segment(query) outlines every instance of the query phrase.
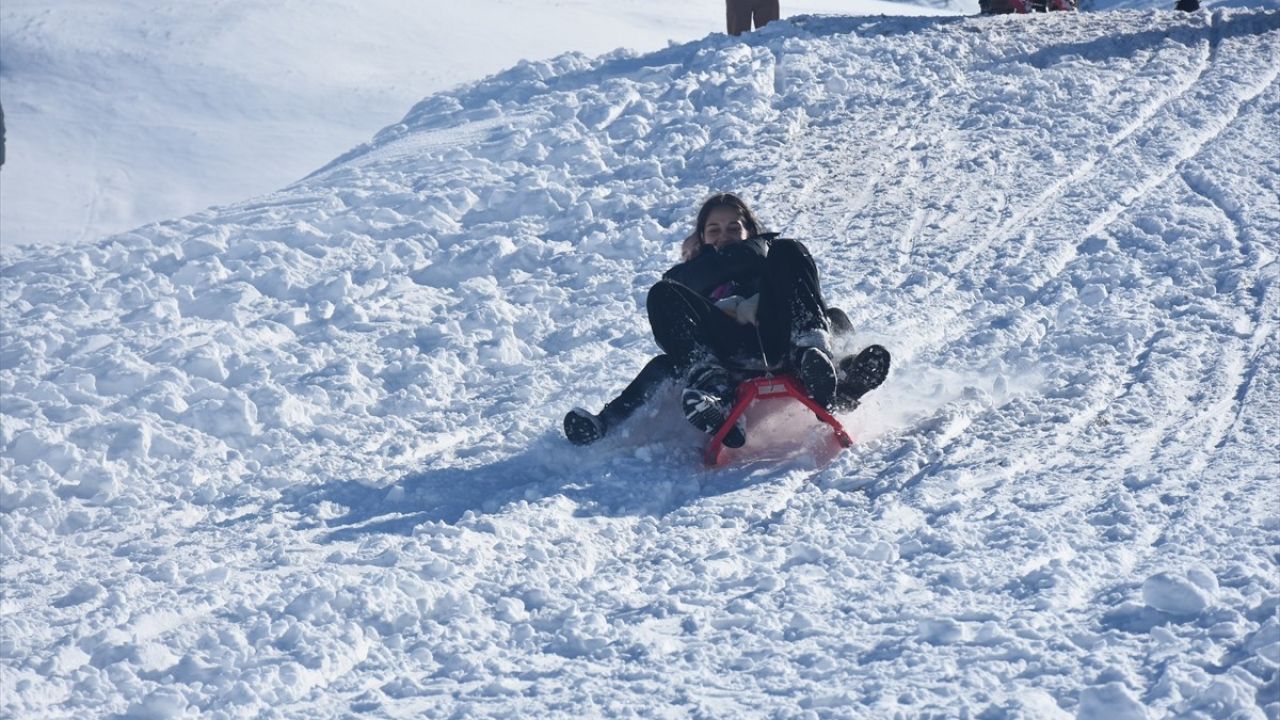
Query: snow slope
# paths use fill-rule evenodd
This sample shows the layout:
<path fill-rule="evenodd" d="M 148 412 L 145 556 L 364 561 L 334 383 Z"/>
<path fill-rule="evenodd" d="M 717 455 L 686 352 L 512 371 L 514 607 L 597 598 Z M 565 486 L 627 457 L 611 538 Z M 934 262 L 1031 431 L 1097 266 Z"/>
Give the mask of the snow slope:
<path fill-rule="evenodd" d="M 1152 11 L 995 18 L 800 18 L 738 40 L 716 36 L 647 54 L 563 55 L 428 98 L 374 139 L 289 189 L 83 246 L 7 251 L 0 272 L 0 469 L 0 706 L 9 717 L 694 717 L 1273 718 L 1280 714 L 1280 464 L 1276 238 L 1280 236 L 1280 12 L 1219 9 L 1191 15 Z M 848 310 L 860 332 L 847 349 L 883 341 L 896 356 L 889 381 L 842 421 L 859 442 L 839 455 L 801 412 L 768 407 L 750 415 L 749 444 L 715 472 L 699 467 L 702 441 L 665 397 L 596 447 L 569 447 L 557 426 L 570 405 L 600 406 L 656 351 L 641 313 L 645 290 L 673 260 L 701 199 L 725 188 L 753 199 L 764 222 L 810 244 L 832 302 Z"/>
<path fill-rule="evenodd" d="M 221 0 L 179 4 L 155 0 L 6 0 L 0 8 L 0 93 L 8 127 L 8 157 L 0 179 L 0 237 L 6 247 L 33 242 L 70 245 L 277 189 L 298 179 L 402 116 L 405 109 L 422 97 L 502 70 L 522 59 L 540 59 L 576 49 L 593 55 L 624 47 L 647 51 L 724 30 L 723 4 L 677 0 L 558 0 L 554 3 L 501 0 L 406 2 L 399 0 Z M 788 0 L 785 13 L 920 14 L 976 11 L 976 0 L 943 0 L 938 8 L 881 0 Z"/>

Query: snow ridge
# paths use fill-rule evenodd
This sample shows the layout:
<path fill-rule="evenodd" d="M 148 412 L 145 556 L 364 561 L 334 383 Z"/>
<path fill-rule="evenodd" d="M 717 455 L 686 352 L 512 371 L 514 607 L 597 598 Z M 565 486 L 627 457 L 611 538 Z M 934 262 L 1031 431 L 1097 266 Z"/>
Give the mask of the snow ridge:
<path fill-rule="evenodd" d="M 649 54 L 563 55 L 428 98 L 368 143 L 281 192 L 73 248 L 7 252 L 1 274 L 0 422 L 1 706 L 10 717 L 642 716 L 647 717 L 1273 717 L 1280 713 L 1277 246 L 1280 235 L 1280 13 L 1261 9 L 1189 14 L 1142 12 L 984 18 L 796 18 L 739 40 L 716 36 Z M 843 420 L 858 444 L 837 455 L 801 413 L 779 408 L 750 415 L 749 445 L 717 472 L 699 468 L 700 437 L 665 397 L 595 447 L 572 448 L 559 436 L 558 419 L 571 405 L 600 406 L 656 351 L 642 316 L 644 292 L 674 260 L 700 200 L 726 188 L 753 199 L 764 222 L 813 248 L 829 296 L 860 328 L 845 350 L 883 341 L 896 356 L 889 383 Z"/>

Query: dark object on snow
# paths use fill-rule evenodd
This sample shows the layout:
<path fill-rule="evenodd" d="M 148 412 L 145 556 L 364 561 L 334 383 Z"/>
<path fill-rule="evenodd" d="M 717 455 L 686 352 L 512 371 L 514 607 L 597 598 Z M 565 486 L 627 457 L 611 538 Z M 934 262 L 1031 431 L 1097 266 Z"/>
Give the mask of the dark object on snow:
<path fill-rule="evenodd" d="M 567 413 L 563 421 L 563 425 L 566 438 L 576 445 L 586 445 L 594 442 L 604 436 L 606 429 L 601 419 L 582 408 L 575 407 Z"/>
<path fill-rule="evenodd" d="M 699 366 L 688 373 L 687 387 L 682 391 L 681 404 L 682 410 L 689 423 L 704 433 L 715 434 L 727 425 L 732 406 L 734 389 L 728 371 L 712 362 L 708 362 Z M 723 434 L 723 442 L 730 447 L 741 447 L 746 440 L 743 428 L 736 423 Z"/>
<path fill-rule="evenodd" d="M 1200 4 L 1199 0 L 1178 0 L 1175 6 L 1176 10 L 1188 12 L 1193 12 L 1200 9 Z"/>
<path fill-rule="evenodd" d="M 837 411 L 848 411 L 857 408 L 860 398 L 868 392 L 880 386 L 886 378 L 890 367 L 890 354 L 882 345 L 870 345 L 855 356 L 847 356 L 840 361 L 838 371 L 839 379 L 834 406 Z"/>
<path fill-rule="evenodd" d="M 769 22 L 780 18 L 779 0 L 726 0 L 727 34 L 737 36 L 752 29 L 753 19 L 755 28 L 759 29 Z"/>
<path fill-rule="evenodd" d="M 1022 14 L 1034 12 L 1063 11 L 1073 11 L 1077 9 L 1078 0 L 979 0 L 980 14 L 988 15 L 997 14 Z"/>
<path fill-rule="evenodd" d="M 841 335 L 853 333 L 854 329 L 851 319 L 848 316 L 842 309 L 834 307 L 827 307 L 827 317 L 831 327 L 831 332 L 835 335 Z"/>
<path fill-rule="evenodd" d="M 1025 0 L 979 0 L 979 8 L 980 14 L 986 15 L 1001 14 L 1024 13 L 1028 12 Z"/>

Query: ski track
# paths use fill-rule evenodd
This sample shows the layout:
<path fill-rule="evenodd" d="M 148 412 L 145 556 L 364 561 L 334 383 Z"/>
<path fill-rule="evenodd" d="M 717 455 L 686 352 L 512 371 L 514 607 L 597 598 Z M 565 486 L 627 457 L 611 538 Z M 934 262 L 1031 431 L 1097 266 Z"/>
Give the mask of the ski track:
<path fill-rule="evenodd" d="M 4 311 L 0 635 L 0 705 L 10 717 L 618 716 L 623 717 L 1275 717 L 1277 688 L 1276 283 L 1275 107 L 1280 100 L 1280 15 L 1268 10 L 1218 10 L 1194 16 L 1149 12 L 935 20 L 807 18 L 735 40 L 717 36 L 647 54 L 537 61 L 420 103 L 399 123 L 289 189 L 75 249 L 6 253 L 0 288 Z M 697 466 L 703 442 L 664 395 L 594 447 L 572 448 L 558 434 L 559 415 L 575 404 L 598 408 L 654 350 L 641 320 L 644 292 L 672 260 L 699 199 L 722 188 L 742 192 L 770 226 L 812 247 L 830 299 L 855 319 L 855 346 L 884 341 L 896 358 L 889 382 L 843 419 L 858 443 L 840 454 L 807 412 L 776 408 L 748 415 L 751 444 L 713 471 Z"/>
<path fill-rule="evenodd" d="M 1195 69 L 1173 89 L 1138 110 L 1135 118 L 1114 135 L 1106 140 L 1105 147 L 1095 155 L 1081 162 L 1071 173 L 1048 182 L 1048 188 L 978 241 L 969 245 L 950 266 L 946 276 L 924 290 L 924 295 L 931 295 L 941 290 L 955 291 L 965 271 L 998 240 L 1011 240 L 1021 232 L 1029 242 L 1035 235 L 1025 233 L 1027 226 L 1034 226 L 1033 231 L 1045 231 L 1064 238 L 1078 236 L 1086 238 L 1096 234 L 1116 217 L 1123 208 L 1118 209 L 1093 223 L 1080 234 L 1070 232 L 1074 224 L 1073 215 L 1097 203 L 1091 198 L 1072 198 L 1083 185 L 1088 192 L 1089 181 L 1103 173 L 1103 165 L 1112 161 L 1119 147 L 1141 130 L 1150 134 L 1159 134 L 1148 127 L 1156 115 L 1171 102 L 1182 96 L 1202 78 L 1208 66 L 1204 52 Z M 1040 285 L 1033 285 L 1030 289 L 1033 294 L 1058 276 L 1062 268 L 1072 259 L 1075 246 L 1068 241 L 1052 256 L 1054 261 L 1046 268 L 1047 274 Z M 946 345 L 953 337 L 933 338 L 931 344 Z M 953 323 L 933 321 L 934 328 L 951 327 Z M 1103 187 L 1118 187 L 1118 184 L 1106 183 Z M 1133 145 L 1144 146 L 1141 142 L 1134 141 Z M 1111 164 L 1123 166 L 1120 160 Z"/>

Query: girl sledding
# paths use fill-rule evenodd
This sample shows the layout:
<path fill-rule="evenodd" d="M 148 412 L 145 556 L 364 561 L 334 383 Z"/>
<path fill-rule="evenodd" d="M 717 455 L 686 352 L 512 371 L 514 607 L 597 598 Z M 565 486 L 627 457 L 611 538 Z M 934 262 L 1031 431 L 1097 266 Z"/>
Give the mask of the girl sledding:
<path fill-rule="evenodd" d="M 597 414 L 576 407 L 564 417 L 564 432 L 570 441 L 581 446 L 596 441 L 621 424 L 659 390 L 674 380 L 681 391 L 681 408 L 690 424 L 734 449 L 746 443 L 746 429 L 740 414 L 734 425 L 720 432 L 734 409 L 736 389 L 743 380 L 772 373 L 785 373 L 795 378 L 801 391 L 821 410 L 840 412 L 854 409 L 862 395 L 882 384 L 889 370 L 890 354 L 881 345 L 871 345 L 855 355 L 838 358 L 832 352 L 832 336 L 854 331 L 845 312 L 828 306 L 822 295 L 817 267 L 803 243 L 766 232 L 752 210 L 736 195 L 721 192 L 705 201 L 698 213 L 694 231 L 683 241 L 682 262 L 668 270 L 648 293 L 646 305 L 652 333 L 663 353 L 649 361 L 632 382 Z"/>

